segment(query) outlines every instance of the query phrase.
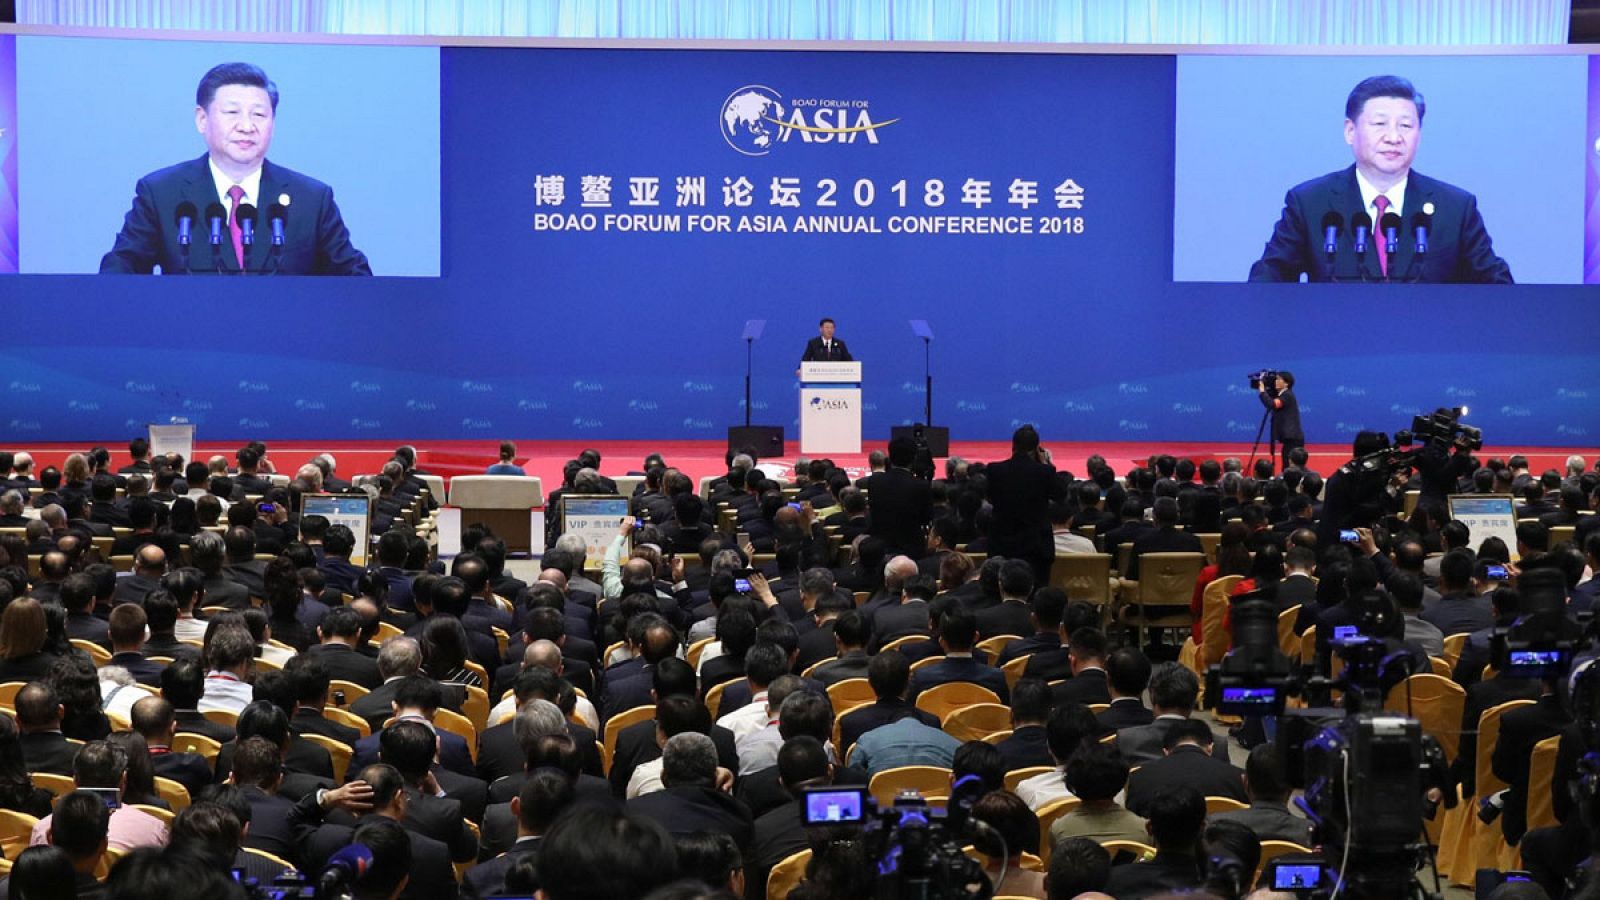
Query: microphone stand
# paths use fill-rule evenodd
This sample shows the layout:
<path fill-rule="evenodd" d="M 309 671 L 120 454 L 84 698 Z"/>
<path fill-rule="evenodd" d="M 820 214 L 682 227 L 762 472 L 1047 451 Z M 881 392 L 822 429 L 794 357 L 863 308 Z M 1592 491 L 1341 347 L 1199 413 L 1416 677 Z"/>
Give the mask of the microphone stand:
<path fill-rule="evenodd" d="M 925 354 L 925 414 L 924 425 L 932 427 L 932 390 L 933 380 L 931 374 L 931 338 L 924 336 Z"/>
<path fill-rule="evenodd" d="M 745 419 L 744 426 L 747 428 L 751 427 L 752 417 L 752 384 L 753 350 L 754 337 L 747 337 L 747 367 L 744 379 L 744 403 Z"/>

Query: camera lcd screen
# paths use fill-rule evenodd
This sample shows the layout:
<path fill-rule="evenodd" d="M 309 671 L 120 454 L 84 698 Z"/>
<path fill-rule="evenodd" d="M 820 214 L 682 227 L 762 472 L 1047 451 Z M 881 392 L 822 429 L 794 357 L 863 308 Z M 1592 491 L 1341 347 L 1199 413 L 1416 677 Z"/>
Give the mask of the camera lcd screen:
<path fill-rule="evenodd" d="M 860 789 L 850 790 L 822 791 L 807 793 L 805 797 L 805 824 L 841 824 L 858 823 L 864 820 L 865 791 Z"/>
<path fill-rule="evenodd" d="M 1336 641 L 1350 640 L 1359 637 L 1359 626 L 1351 625 L 1335 626 L 1332 638 Z"/>
<path fill-rule="evenodd" d="M 734 583 L 736 591 L 743 593 L 749 593 L 751 590 L 751 582 L 745 578 L 737 578 Z"/>
<path fill-rule="evenodd" d="M 1287 864 L 1277 866 L 1274 871 L 1273 887 L 1277 890 L 1286 890 L 1302 888 L 1315 888 L 1320 884 L 1322 871 L 1321 864 L 1313 863 L 1309 864 Z"/>
<path fill-rule="evenodd" d="M 1340 541 L 1344 543 L 1354 543 L 1359 542 L 1360 538 L 1357 531 L 1346 529 L 1340 530 Z"/>
<path fill-rule="evenodd" d="M 1509 571 L 1504 565 L 1492 565 L 1487 567 L 1485 571 L 1487 578 L 1499 581 L 1509 580 Z"/>
<path fill-rule="evenodd" d="M 1278 689 L 1274 687 L 1225 687 L 1222 691 L 1222 703 L 1239 707 L 1270 707 L 1275 705 L 1278 697 Z"/>

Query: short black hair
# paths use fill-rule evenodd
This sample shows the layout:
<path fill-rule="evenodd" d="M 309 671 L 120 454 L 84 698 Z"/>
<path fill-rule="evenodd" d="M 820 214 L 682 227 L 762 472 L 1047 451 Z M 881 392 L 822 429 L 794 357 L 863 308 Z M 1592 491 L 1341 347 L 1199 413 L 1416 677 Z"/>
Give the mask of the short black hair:
<path fill-rule="evenodd" d="M 1246 764 L 1246 774 L 1250 797 L 1279 802 L 1290 794 L 1283 757 L 1274 743 L 1268 742 L 1259 745 L 1250 751 Z"/>
<path fill-rule="evenodd" d="M 908 686 L 910 675 L 910 664 L 907 658 L 897 650 L 889 650 L 876 654 L 868 663 L 868 681 L 876 697 L 882 699 L 903 697 Z"/>
<path fill-rule="evenodd" d="M 641 897 L 675 877 L 678 869 L 673 839 L 663 827 L 650 818 L 598 805 L 579 805 L 555 822 L 543 839 L 537 862 L 538 881 L 548 900 L 611 900 L 622 897 Z"/>
<path fill-rule="evenodd" d="M 1073 795 L 1085 801 L 1105 800 L 1114 798 L 1125 787 L 1129 773 L 1129 767 L 1118 752 L 1111 747 L 1097 743 L 1091 743 L 1082 747 L 1067 760 L 1064 775 L 1064 782 Z"/>
<path fill-rule="evenodd" d="M 831 324 L 836 324 L 831 317 L 823 317 L 819 322 L 819 329 L 822 325 Z"/>
<path fill-rule="evenodd" d="M 1107 658 L 1105 667 L 1109 684 L 1121 695 L 1127 697 L 1139 697 L 1148 686 L 1151 676 L 1152 666 L 1147 656 L 1138 647 L 1124 646 L 1112 651 Z"/>
<path fill-rule="evenodd" d="M 380 760 L 395 767 L 407 781 L 413 783 L 422 778 L 430 769 L 438 744 L 436 734 L 422 723 L 410 720 L 402 720 L 394 723 L 383 730 L 380 736 Z"/>
<path fill-rule="evenodd" d="M 411 867 L 411 841 L 407 832 L 399 823 L 379 817 L 374 817 L 357 827 L 351 837 L 352 842 L 367 847 L 372 853 L 373 861 L 355 883 L 353 894 L 359 900 L 387 900 L 408 874 Z"/>
<path fill-rule="evenodd" d="M 110 812 L 103 798 L 89 791 L 75 790 L 56 800 L 51 817 L 50 842 L 76 860 L 84 859 L 99 853 L 108 835 Z"/>
<path fill-rule="evenodd" d="M 1059 762 L 1066 762 L 1085 742 L 1098 736 L 1099 728 L 1093 713 L 1086 705 L 1073 702 L 1060 705 L 1051 710 L 1046 725 L 1047 744 L 1053 757 Z"/>
<path fill-rule="evenodd" d="M 1111 867 L 1111 855 L 1096 841 L 1086 837 L 1073 837 L 1054 842 L 1046 883 L 1047 897 L 1051 900 L 1067 900 L 1085 893 L 1101 891 L 1108 881 Z"/>
<path fill-rule="evenodd" d="M 1159 849 L 1188 852 L 1198 839 L 1206 816 L 1205 798 L 1192 787 L 1181 785 L 1154 795 L 1146 805 L 1146 814 L 1151 834 Z"/>
<path fill-rule="evenodd" d="M 261 88 L 267 92 L 274 112 L 277 108 L 279 97 L 277 87 L 260 67 L 248 63 L 235 62 L 220 64 L 207 71 L 198 84 L 196 96 L 197 106 L 204 109 L 209 107 L 218 89 L 227 85 L 242 85 Z"/>
<path fill-rule="evenodd" d="M 1345 110 L 1346 119 L 1353 122 L 1358 118 L 1369 100 L 1379 97 L 1390 97 L 1412 101 L 1416 106 L 1419 126 L 1425 114 L 1425 102 L 1423 96 L 1407 78 L 1393 75 L 1379 75 L 1367 78 L 1357 84 L 1348 95 Z M 1288 381 L 1287 372 L 1279 372 Z"/>

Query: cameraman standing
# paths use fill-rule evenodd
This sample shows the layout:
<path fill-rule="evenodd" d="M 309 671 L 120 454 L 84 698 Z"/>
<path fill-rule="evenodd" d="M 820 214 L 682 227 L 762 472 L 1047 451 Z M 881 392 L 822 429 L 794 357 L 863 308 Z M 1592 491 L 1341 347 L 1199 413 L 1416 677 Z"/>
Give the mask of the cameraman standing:
<path fill-rule="evenodd" d="M 1291 449 L 1304 447 L 1305 441 L 1300 419 L 1298 403 L 1292 389 L 1296 380 L 1291 372 L 1284 370 L 1277 372 L 1270 387 L 1265 379 L 1259 380 L 1257 384 L 1260 401 L 1272 414 L 1272 437 L 1279 447 L 1281 463 L 1279 469 L 1280 473 L 1288 467 L 1288 457 Z"/>

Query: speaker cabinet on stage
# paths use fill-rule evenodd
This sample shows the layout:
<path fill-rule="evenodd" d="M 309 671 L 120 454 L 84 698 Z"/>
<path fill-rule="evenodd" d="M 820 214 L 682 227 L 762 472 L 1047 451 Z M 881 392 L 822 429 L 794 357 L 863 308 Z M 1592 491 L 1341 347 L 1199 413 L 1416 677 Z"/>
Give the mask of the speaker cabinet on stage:
<path fill-rule="evenodd" d="M 753 447 L 761 460 L 780 457 L 785 455 L 785 439 L 783 426 L 730 426 L 728 430 L 728 446 L 730 450 L 738 450 L 745 447 Z"/>
<path fill-rule="evenodd" d="M 908 426 L 891 426 L 891 440 L 902 438 L 915 440 L 919 431 L 927 442 L 931 455 L 936 458 L 949 457 L 949 428 L 941 426 L 912 425 Z"/>

